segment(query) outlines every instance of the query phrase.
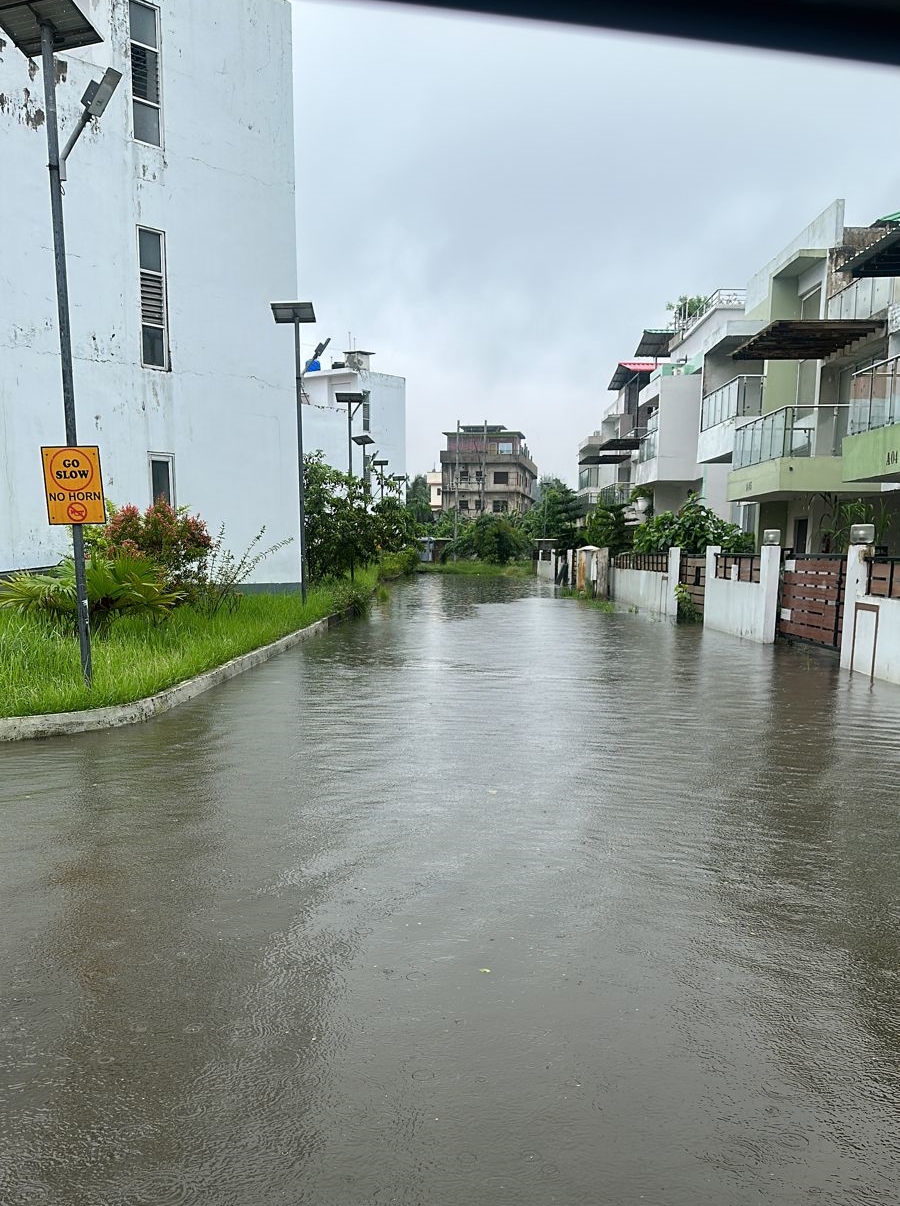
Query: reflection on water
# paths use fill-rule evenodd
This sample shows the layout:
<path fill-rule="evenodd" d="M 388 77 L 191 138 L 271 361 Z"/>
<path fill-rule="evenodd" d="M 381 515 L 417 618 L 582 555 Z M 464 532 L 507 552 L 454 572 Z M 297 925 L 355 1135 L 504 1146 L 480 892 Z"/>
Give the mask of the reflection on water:
<path fill-rule="evenodd" d="M 336 630 L 156 721 L 134 729 L 0 749 L 0 908 L 0 1202 L 103 1206 L 273 1203 L 612 1204 L 882 1203 L 895 1200 L 900 1119 L 900 908 L 896 774 L 900 691 L 847 678 L 827 659 L 589 609 L 528 580 L 425 577 L 395 591 L 367 622 Z"/>

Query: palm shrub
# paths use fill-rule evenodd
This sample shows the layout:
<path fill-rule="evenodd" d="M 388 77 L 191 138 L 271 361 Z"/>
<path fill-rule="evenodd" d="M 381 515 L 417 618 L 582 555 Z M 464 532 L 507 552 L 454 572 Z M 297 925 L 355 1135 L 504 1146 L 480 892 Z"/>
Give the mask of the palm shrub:
<path fill-rule="evenodd" d="M 140 616 L 156 620 L 164 618 L 184 597 L 182 592 L 171 588 L 160 568 L 149 559 L 129 556 L 107 557 L 96 553 L 85 566 L 90 625 L 93 631 L 101 635 L 117 617 Z M 74 559 L 68 558 L 47 573 L 19 573 L 0 584 L 0 607 L 26 615 L 43 617 L 66 628 L 77 627 L 77 597 Z"/>

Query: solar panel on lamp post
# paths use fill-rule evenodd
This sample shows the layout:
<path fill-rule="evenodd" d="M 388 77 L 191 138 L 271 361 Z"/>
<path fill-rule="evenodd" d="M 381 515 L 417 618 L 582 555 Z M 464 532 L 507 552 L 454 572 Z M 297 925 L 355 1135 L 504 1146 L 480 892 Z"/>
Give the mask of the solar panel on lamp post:
<path fill-rule="evenodd" d="M 299 538 L 301 599 L 304 604 L 307 600 L 308 580 L 306 549 L 305 486 L 302 405 L 302 384 L 305 373 L 301 352 L 300 329 L 301 324 L 315 323 L 316 319 L 313 304 L 299 301 L 271 303 L 271 310 L 276 324 L 293 326 L 295 335 L 296 429 L 298 460 Z M 317 346 L 312 359 L 317 360 L 330 342 L 330 338 Z"/>
<path fill-rule="evenodd" d="M 348 425 L 347 439 L 348 449 L 348 476 L 353 477 L 352 440 L 352 420 L 359 409 L 367 399 L 367 394 L 362 392 L 335 392 L 334 401 L 339 405 L 346 405 L 347 409 Z"/>
<path fill-rule="evenodd" d="M 352 436 L 352 441 L 362 448 L 362 471 L 361 475 L 363 479 L 367 479 L 366 468 L 366 447 L 374 443 L 373 437 L 367 432 Z"/>
<path fill-rule="evenodd" d="M 65 162 L 83 130 L 91 120 L 102 115 L 121 77 L 119 72 L 109 68 L 101 81 L 92 81 L 82 99 L 83 111 L 75 130 L 60 155 L 54 54 L 102 43 L 102 37 L 72 0 L 0 0 L 0 27 L 27 59 L 41 58 L 44 89 L 53 236 L 66 446 L 77 446 L 77 430 L 63 207 L 62 182 L 65 178 Z M 73 550 L 76 584 L 76 611 L 82 674 L 86 686 L 92 686 L 92 663 L 83 533 L 82 524 L 72 524 Z"/>

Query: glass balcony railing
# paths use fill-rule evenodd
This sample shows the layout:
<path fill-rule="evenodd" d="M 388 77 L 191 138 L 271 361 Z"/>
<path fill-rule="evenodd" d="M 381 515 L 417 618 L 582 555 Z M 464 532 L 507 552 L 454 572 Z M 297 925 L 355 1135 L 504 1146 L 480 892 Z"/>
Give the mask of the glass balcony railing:
<path fill-rule="evenodd" d="M 642 463 L 655 459 L 658 455 L 658 440 L 659 412 L 657 411 L 648 419 L 646 435 L 641 440 L 638 450 L 638 462 Z"/>
<path fill-rule="evenodd" d="M 633 487 L 630 482 L 620 482 L 603 487 L 599 493 L 599 501 L 605 505 L 623 505 L 628 503 L 632 493 Z"/>
<path fill-rule="evenodd" d="M 784 457 L 808 457 L 816 455 L 817 431 L 817 411 L 808 407 L 786 407 L 770 413 L 736 430 L 732 465 L 737 469 Z M 846 414 L 843 410 L 830 415 L 830 425 L 835 427 L 830 439 L 819 441 L 830 445 L 820 450 L 820 455 L 833 455 L 838 437 L 836 414 Z"/>
<path fill-rule="evenodd" d="M 856 373 L 851 377 L 850 392 L 850 411 L 847 435 L 853 435 L 900 423 L 900 358 L 894 358 L 871 366 Z"/>
<path fill-rule="evenodd" d="M 741 375 L 703 397 L 701 412 L 701 431 L 736 417 L 745 417 L 761 415 L 765 377 L 761 375 Z"/>
<path fill-rule="evenodd" d="M 866 319 L 884 310 L 898 299 L 898 289 L 895 277 L 868 277 L 858 279 L 828 299 L 826 307 L 826 316 L 830 319 Z"/>

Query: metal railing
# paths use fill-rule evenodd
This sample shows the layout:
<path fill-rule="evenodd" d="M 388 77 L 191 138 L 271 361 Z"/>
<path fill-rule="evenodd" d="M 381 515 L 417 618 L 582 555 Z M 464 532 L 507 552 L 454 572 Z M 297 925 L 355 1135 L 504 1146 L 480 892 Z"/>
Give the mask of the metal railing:
<path fill-rule="evenodd" d="M 900 357 L 883 361 L 855 373 L 851 376 L 850 393 L 850 413 L 848 425 L 848 436 L 900 423 Z"/>
<path fill-rule="evenodd" d="M 601 504 L 608 505 L 623 505 L 629 502 L 633 488 L 632 483 L 620 482 L 602 487 L 599 493 L 599 500 Z"/>
<path fill-rule="evenodd" d="M 660 573 L 667 573 L 669 568 L 669 558 L 668 553 L 624 553 L 618 555 L 612 560 L 612 564 L 615 569 L 628 570 L 639 570 Z"/>
<path fill-rule="evenodd" d="M 765 376 L 758 375 L 740 375 L 707 394 L 702 400 L 701 411 L 701 431 L 736 417 L 757 416 L 761 414 L 764 390 Z"/>
<path fill-rule="evenodd" d="M 867 595 L 896 599 L 900 598 L 900 559 L 882 556 L 875 556 L 868 563 Z"/>
<path fill-rule="evenodd" d="M 720 288 L 707 297 L 699 308 L 693 312 L 689 312 L 676 309 L 673 323 L 674 329 L 678 332 L 683 333 L 704 317 L 712 310 L 718 307 L 743 308 L 746 300 L 746 289 L 741 288 L 737 289 Z"/>
<path fill-rule="evenodd" d="M 736 430 L 733 457 L 733 465 L 737 469 L 784 457 L 810 457 L 816 455 L 816 428 L 818 411 L 812 408 L 785 407 L 770 413 Z M 831 447 L 826 455 L 834 454 Z"/>

